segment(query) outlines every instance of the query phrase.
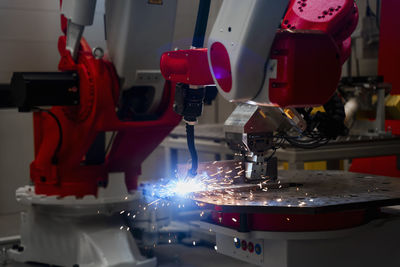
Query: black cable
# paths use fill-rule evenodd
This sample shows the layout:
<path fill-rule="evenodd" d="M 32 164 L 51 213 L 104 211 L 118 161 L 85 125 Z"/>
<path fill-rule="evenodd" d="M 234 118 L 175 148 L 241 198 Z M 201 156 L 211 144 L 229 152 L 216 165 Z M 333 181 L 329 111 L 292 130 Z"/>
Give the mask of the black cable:
<path fill-rule="evenodd" d="M 186 126 L 187 143 L 189 151 L 191 155 L 192 160 L 192 164 L 191 168 L 188 172 L 189 175 L 193 177 L 197 175 L 198 161 L 198 157 L 196 149 L 194 139 L 195 141 L 194 132 L 194 125 L 191 125 L 187 123 Z"/>
<path fill-rule="evenodd" d="M 208 20 L 211 0 L 200 0 L 199 5 L 194 33 L 192 43 L 192 47 L 196 48 L 200 48 L 204 46 L 205 35 L 207 27 Z M 194 125 L 186 123 L 186 127 L 187 141 L 188 149 L 191 155 L 192 163 L 191 169 L 189 170 L 188 175 L 193 176 L 197 176 L 198 161 L 198 157 L 197 152 L 195 147 L 194 136 Z M 189 119 L 189 121 L 196 120 L 196 117 Z M 184 119 L 187 120 L 187 119 L 184 113 Z M 202 102 L 204 98 L 203 94 L 203 97 Z"/>
<path fill-rule="evenodd" d="M 376 0 L 376 23 L 379 29 L 380 25 L 380 0 Z"/>
<path fill-rule="evenodd" d="M 314 140 L 308 143 L 299 140 L 295 140 L 290 137 L 285 136 L 285 140 L 289 142 L 293 146 L 305 149 L 311 149 L 319 147 L 324 145 L 328 143 L 330 140 L 329 138 L 325 139 L 326 138 L 322 138 L 315 140 Z"/>
<path fill-rule="evenodd" d="M 268 162 L 270 159 L 271 161 L 271 159 L 275 154 L 278 148 L 279 147 L 273 147 L 272 150 L 273 150 L 270 156 L 264 160 L 264 162 Z"/>
<path fill-rule="evenodd" d="M 212 0 L 200 0 L 199 5 L 196 22 L 195 29 L 192 42 L 192 46 L 196 48 L 200 48 L 203 47 L 204 43 L 208 20 L 211 1 Z"/>
<path fill-rule="evenodd" d="M 374 14 L 373 13 L 370 6 L 369 0 L 367 0 L 366 12 L 366 16 L 370 16 Z"/>
<path fill-rule="evenodd" d="M 266 162 L 267 162 L 272 159 L 275 154 L 277 150 L 277 149 L 281 148 L 281 147 L 285 140 L 283 136 L 279 135 L 276 135 L 272 138 L 275 138 L 280 141 L 276 141 L 277 144 L 272 147 L 272 151 L 273 150 L 270 156 L 263 161 Z"/>
<path fill-rule="evenodd" d="M 58 164 L 58 154 L 61 148 L 63 140 L 62 126 L 59 120 L 55 114 L 49 110 L 43 109 L 36 107 L 34 107 L 33 110 L 36 110 L 40 112 L 44 112 L 50 115 L 56 122 L 58 127 L 59 133 L 59 141 L 51 159 L 51 163 L 55 165 Z"/>

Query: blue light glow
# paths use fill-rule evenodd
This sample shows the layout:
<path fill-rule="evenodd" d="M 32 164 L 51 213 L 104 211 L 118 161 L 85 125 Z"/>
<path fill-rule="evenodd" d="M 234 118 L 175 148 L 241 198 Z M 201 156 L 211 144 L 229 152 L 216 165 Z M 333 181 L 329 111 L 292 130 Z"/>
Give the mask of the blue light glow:
<path fill-rule="evenodd" d="M 207 187 L 201 180 L 197 180 L 196 177 L 189 177 L 191 178 L 181 179 L 183 180 L 172 181 L 171 185 L 171 193 L 173 193 L 180 196 L 184 196 L 190 193 L 192 193 L 206 190 L 208 188 Z"/>
<path fill-rule="evenodd" d="M 177 196 L 180 197 L 189 197 L 193 193 L 204 191 L 208 190 L 208 182 L 210 179 L 208 175 L 204 171 L 204 173 L 196 175 L 195 177 L 179 174 L 177 173 L 174 178 L 168 180 L 164 179 L 157 183 L 146 187 L 146 195 L 151 195 L 152 197 L 165 198 Z"/>

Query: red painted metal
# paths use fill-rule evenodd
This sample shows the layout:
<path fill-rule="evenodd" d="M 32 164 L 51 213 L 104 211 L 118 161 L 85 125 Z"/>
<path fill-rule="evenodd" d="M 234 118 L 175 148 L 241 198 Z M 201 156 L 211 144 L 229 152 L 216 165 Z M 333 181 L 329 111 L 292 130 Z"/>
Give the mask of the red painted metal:
<path fill-rule="evenodd" d="M 352 164 L 349 171 L 354 172 L 368 174 L 387 176 L 392 177 L 396 177 L 400 178 L 400 171 L 397 166 L 397 155 L 391 156 L 378 157 L 368 158 L 358 158 L 352 160 Z"/>
<path fill-rule="evenodd" d="M 341 64 L 339 58 L 339 50 L 329 35 L 319 32 L 295 32 L 281 31 L 276 34 L 274 43 L 271 50 L 270 58 L 277 60 L 277 78 L 269 80 L 269 98 L 271 102 L 280 106 L 314 106 L 326 103 L 335 91 L 340 78 L 341 70 Z"/>
<path fill-rule="evenodd" d="M 183 83 L 193 85 L 206 85 L 214 83 L 208 66 L 207 52 L 207 48 L 202 48 L 198 49 L 182 50 L 166 52 L 161 56 L 160 65 L 161 72 L 165 79 L 171 81 L 178 83 Z"/>
<path fill-rule="evenodd" d="M 241 243 L 241 247 L 243 251 L 246 251 L 247 249 L 247 241 L 246 240 L 242 240 Z"/>
<path fill-rule="evenodd" d="M 351 34 L 354 30 L 358 21 L 358 10 L 353 0 L 333 0 L 329 1 L 315 0 L 292 0 L 289 5 L 288 10 L 282 23 L 283 31 L 278 31 L 271 49 L 270 58 L 278 61 L 277 79 L 270 79 L 269 99 L 272 103 L 281 106 L 315 106 L 325 104 L 335 91 L 340 78 L 341 66 L 351 53 Z M 209 67 L 207 63 L 206 49 L 201 49 L 201 53 L 188 50 L 169 52 L 163 55 L 161 63 L 161 69 L 165 79 L 173 81 L 199 85 L 209 84 L 210 74 Z M 211 48 L 210 55 L 210 64 L 218 84 L 224 92 L 230 92 L 232 85 L 231 70 L 229 56 L 224 45 L 216 41 Z"/>
<path fill-rule="evenodd" d="M 353 159 L 349 171 L 353 172 L 370 174 L 387 176 L 392 177 L 396 177 L 400 178 L 400 168 L 399 170 L 397 155 L 391 156 L 376 157 L 366 158 L 361 158 Z M 400 120 L 386 120 L 385 125 L 386 131 L 391 131 L 393 135 L 400 136 Z"/>
<path fill-rule="evenodd" d="M 381 2 L 380 29 L 379 58 L 378 65 L 378 73 L 384 77 L 384 81 L 390 83 L 392 86 L 391 94 L 400 94 L 399 59 L 400 61 L 400 22 L 399 17 L 400 5 L 400 1 L 396 0 L 386 0 Z"/>
<path fill-rule="evenodd" d="M 249 242 L 248 245 L 248 251 L 251 253 L 255 252 L 254 251 L 254 244 L 251 242 Z"/>
<path fill-rule="evenodd" d="M 224 45 L 220 42 L 216 42 L 211 46 L 210 51 L 210 64 L 218 84 L 224 92 L 230 92 L 232 87 L 232 78 L 230 62 L 228 53 Z"/>
<path fill-rule="evenodd" d="M 270 58 L 278 60 L 277 79 L 270 80 L 269 95 L 271 102 L 281 106 L 314 106 L 326 103 L 335 91 L 340 78 L 341 66 L 351 54 L 351 34 L 356 27 L 358 20 L 358 9 L 353 0 L 335 0 L 331 1 L 311 0 L 292 0 L 289 5 L 288 10 L 282 22 L 282 28 L 288 31 L 278 32 L 272 48 Z"/>
<path fill-rule="evenodd" d="M 335 230 L 349 228 L 358 226 L 366 222 L 366 212 L 363 210 L 356 210 L 352 211 L 336 212 L 321 214 L 276 214 L 254 213 L 247 214 L 248 228 L 249 231 L 279 231 L 290 232 L 313 231 L 322 231 Z M 212 221 L 216 224 L 238 230 L 240 227 L 240 213 L 227 213 L 219 211 L 217 206 L 215 211 L 212 212 Z"/>
<path fill-rule="evenodd" d="M 357 25 L 359 16 L 357 7 L 353 0 L 332 0 L 328 1 L 314 0 L 292 0 L 289 5 L 289 7 L 282 24 L 282 28 L 294 30 L 296 29 L 321 31 L 330 35 L 341 50 L 340 56 L 342 65 L 347 60 L 351 47 L 347 44 L 351 41 L 349 38 Z"/>
<path fill-rule="evenodd" d="M 51 159 L 59 139 L 58 129 L 54 119 L 44 112 L 35 112 L 34 117 L 35 149 L 35 158 L 31 165 L 31 178 L 35 185 L 36 194 L 67 196 L 72 195 L 79 197 L 86 195 L 97 195 L 98 184 L 108 182 L 108 172 L 125 172 L 127 190 L 136 189 L 138 176 L 141 172 L 140 166 L 143 161 L 180 121 L 181 117 L 172 110 L 175 84 L 170 82 L 165 82 L 163 101 L 159 108 L 159 118 L 152 121 L 121 121 L 117 118 L 116 109 L 119 92 L 118 78 L 112 64 L 104 59 L 95 59 L 92 55 L 90 46 L 82 38 L 77 64 L 72 60 L 70 52 L 65 49 L 66 43 L 66 36 L 60 36 L 58 46 L 61 58 L 58 68 L 62 71 L 75 71 L 79 74 L 80 105 L 75 107 L 54 107 L 50 110 L 57 116 L 62 126 L 63 138 L 63 143 L 58 155 L 58 164 L 52 164 Z M 112 131 L 117 132 L 114 142 L 103 164 L 95 165 L 84 165 L 84 157 L 99 132 Z"/>

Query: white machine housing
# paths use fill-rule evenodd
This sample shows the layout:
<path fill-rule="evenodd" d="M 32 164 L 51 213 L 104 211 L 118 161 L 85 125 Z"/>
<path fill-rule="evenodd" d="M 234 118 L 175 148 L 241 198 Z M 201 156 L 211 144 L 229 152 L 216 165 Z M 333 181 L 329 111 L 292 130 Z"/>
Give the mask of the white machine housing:
<path fill-rule="evenodd" d="M 376 219 L 364 225 L 345 229 L 326 231 L 292 232 L 257 231 L 241 232 L 225 227 L 201 221 L 192 222 L 202 229 L 216 233 L 216 252 L 259 266 L 270 267 L 298 267 L 302 266 L 315 267 L 334 267 L 339 266 L 372 267 L 376 266 L 395 267 L 400 266 L 399 250 L 397 242 L 400 237 L 399 225 L 400 221 L 399 206 L 384 208 L 391 215 L 386 218 Z M 242 241 L 254 244 L 254 251 L 250 251 L 238 245 Z M 255 249 L 258 245 L 259 251 Z"/>
<path fill-rule="evenodd" d="M 96 4 L 96 0 L 64 0 L 62 6 L 62 12 L 67 19 L 71 20 L 72 23 L 80 25 L 88 26 L 93 24 L 93 22 Z"/>
<path fill-rule="evenodd" d="M 136 86 L 141 86 L 152 87 L 154 91 L 153 99 L 146 112 L 150 113 L 154 111 L 158 108 L 162 98 L 165 81 L 162 76 L 159 68 L 161 54 L 171 50 L 175 25 L 175 21 L 177 5 L 177 0 L 165 0 L 159 5 L 157 1 L 139 0 L 105 0 L 105 33 L 109 58 L 112 62 L 120 79 L 121 89 L 129 89 Z M 76 58 L 77 46 L 85 26 L 92 25 L 96 3 L 96 0 L 63 0 L 62 12 L 69 21 L 67 39 L 67 47 L 71 52 L 74 58 Z"/>
<path fill-rule="evenodd" d="M 242 102 L 248 102 L 254 99 L 258 94 L 262 88 L 266 79 L 266 67 L 269 61 L 269 53 L 275 37 L 276 31 L 288 4 L 288 0 L 231 0 L 229 1 L 224 1 L 222 5 L 208 41 L 208 58 L 212 75 L 220 94 L 229 101 Z M 219 43 L 223 45 L 229 58 L 231 82 L 231 88 L 222 88 L 218 70 L 220 67 L 218 63 L 218 59 L 213 58 L 212 51 Z M 263 102 L 269 104 L 268 94 L 264 94 Z M 217 58 L 224 51 L 217 53 Z"/>
<path fill-rule="evenodd" d="M 109 55 L 122 82 L 122 89 L 127 89 L 137 86 L 145 86 L 154 87 L 155 92 L 152 105 L 148 108 L 148 113 L 157 109 L 162 97 L 165 81 L 162 76 L 160 70 L 160 58 L 163 53 L 171 50 L 174 30 L 177 5 L 177 0 L 169 0 L 163 1 L 162 5 L 156 4 L 152 4 L 146 0 L 135 1 L 129 0 L 106 0 L 105 7 L 106 14 L 105 18 L 106 38 Z"/>

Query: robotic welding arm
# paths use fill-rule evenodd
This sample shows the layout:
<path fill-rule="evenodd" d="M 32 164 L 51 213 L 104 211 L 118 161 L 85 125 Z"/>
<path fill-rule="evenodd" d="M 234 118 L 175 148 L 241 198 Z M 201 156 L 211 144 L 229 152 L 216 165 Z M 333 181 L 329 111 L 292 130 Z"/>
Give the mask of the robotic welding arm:
<path fill-rule="evenodd" d="M 164 1 L 161 5 L 159 1 L 105 0 L 105 25 L 107 40 L 107 56 L 96 54 L 82 35 L 85 26 L 92 24 L 96 1 L 84 0 L 63 0 L 62 7 L 61 27 L 63 34 L 59 37 L 58 48 L 61 57 L 58 68 L 63 73 L 15 73 L 11 86 L 14 95 L 18 97 L 17 107 L 24 112 L 34 111 L 35 158 L 30 167 L 31 179 L 35 186 L 35 192 L 42 195 L 73 196 L 97 195 L 99 188 L 108 186 L 109 173 L 124 172 L 127 191 L 134 191 L 137 187 L 137 179 L 141 172 L 141 163 L 162 141 L 179 122 L 181 117 L 172 110 L 175 84 L 164 80 L 159 70 L 159 57 L 162 53 L 171 49 L 175 21 L 177 0 Z M 106 143 L 106 132 L 112 137 Z"/>
<path fill-rule="evenodd" d="M 345 127 L 329 127 L 333 125 L 343 126 L 344 117 L 336 114 L 344 114 L 343 106 L 334 95 L 341 75 L 341 66 L 351 53 L 351 35 L 357 24 L 359 14 L 353 0 L 337 0 L 328 2 L 320 0 L 299 1 L 263 0 L 225 0 L 222 5 L 210 36 L 207 50 L 183 50 L 165 53 L 161 60 L 161 70 L 166 80 L 201 85 L 215 83 L 220 94 L 229 101 L 240 103 L 225 124 L 227 142 L 232 149 L 239 151 L 246 165 L 246 178 L 250 180 L 264 178 L 276 179 L 276 160 L 268 150 L 275 151 L 283 141 L 304 148 L 311 148 L 327 143 L 329 139 L 345 133 Z M 327 110 L 326 114 L 315 116 L 310 115 L 311 107 L 323 105 Z"/>
<path fill-rule="evenodd" d="M 223 5 L 210 37 L 208 45 L 208 55 L 211 72 L 220 93 L 229 101 L 247 103 L 239 105 L 225 123 L 226 138 L 229 146 L 240 153 L 245 165 L 246 177 L 249 180 L 264 178 L 273 180 L 277 178 L 277 160 L 273 156 L 276 149 L 285 141 L 302 148 L 312 148 L 327 143 L 330 139 L 347 133 L 343 123 L 345 118 L 343 105 L 335 93 L 340 77 L 342 65 L 349 55 L 350 36 L 357 24 L 358 17 L 357 8 L 353 1 L 330 1 L 328 5 L 325 1 L 289 1 L 272 1 L 242 1 L 240 9 L 246 11 L 241 13 L 234 10 L 240 7 L 233 1 L 225 1 Z M 310 117 L 311 106 L 325 105 L 326 113 Z M 276 28 L 283 16 L 280 29 Z"/>

